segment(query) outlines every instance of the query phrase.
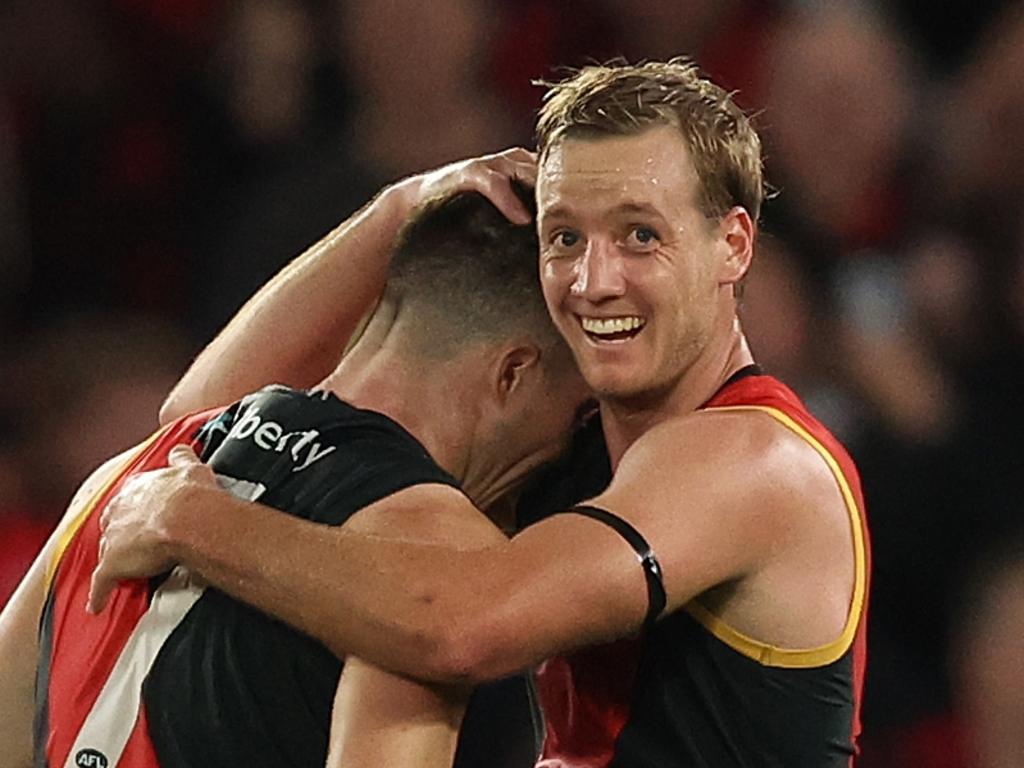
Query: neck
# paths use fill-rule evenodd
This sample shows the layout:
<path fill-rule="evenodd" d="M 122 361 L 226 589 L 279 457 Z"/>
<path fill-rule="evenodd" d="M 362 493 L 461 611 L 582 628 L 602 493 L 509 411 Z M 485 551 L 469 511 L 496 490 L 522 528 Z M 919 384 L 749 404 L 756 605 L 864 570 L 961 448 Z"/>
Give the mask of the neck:
<path fill-rule="evenodd" d="M 601 400 L 601 417 L 613 468 L 617 467 L 619 461 L 627 449 L 645 433 L 662 422 L 690 414 L 707 402 L 736 371 L 754 361 L 738 319 L 733 316 L 727 327 L 715 335 L 699 356 L 667 390 L 626 398 L 606 398 Z"/>
<path fill-rule="evenodd" d="M 330 391 L 354 406 L 382 413 L 397 422 L 421 443 L 438 465 L 462 484 L 467 474 L 477 414 L 468 390 L 472 385 L 458 361 L 429 361 L 429 374 L 424 374 L 424 367 L 396 346 L 392 315 L 389 319 L 385 311 L 384 317 L 375 317 L 360 340 L 319 387 Z"/>

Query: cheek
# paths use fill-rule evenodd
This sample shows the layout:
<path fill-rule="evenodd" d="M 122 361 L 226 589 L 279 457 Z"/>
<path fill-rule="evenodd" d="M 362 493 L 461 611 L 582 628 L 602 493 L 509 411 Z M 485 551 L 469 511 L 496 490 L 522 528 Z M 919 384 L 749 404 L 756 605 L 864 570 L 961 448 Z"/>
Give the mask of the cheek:
<path fill-rule="evenodd" d="M 541 286 L 544 298 L 549 311 L 553 316 L 568 292 L 568 287 L 571 281 L 567 265 L 562 262 L 551 261 L 541 266 Z"/>

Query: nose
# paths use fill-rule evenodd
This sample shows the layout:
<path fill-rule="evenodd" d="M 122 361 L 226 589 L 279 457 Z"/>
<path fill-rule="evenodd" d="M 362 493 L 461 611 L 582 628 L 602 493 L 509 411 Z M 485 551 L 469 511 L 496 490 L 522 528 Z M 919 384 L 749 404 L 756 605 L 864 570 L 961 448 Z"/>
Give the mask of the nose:
<path fill-rule="evenodd" d="M 596 303 L 606 299 L 622 296 L 625 290 L 622 259 L 617 253 L 613 244 L 595 239 L 588 241 L 584 252 L 575 265 L 575 279 L 570 289 L 572 294 Z"/>

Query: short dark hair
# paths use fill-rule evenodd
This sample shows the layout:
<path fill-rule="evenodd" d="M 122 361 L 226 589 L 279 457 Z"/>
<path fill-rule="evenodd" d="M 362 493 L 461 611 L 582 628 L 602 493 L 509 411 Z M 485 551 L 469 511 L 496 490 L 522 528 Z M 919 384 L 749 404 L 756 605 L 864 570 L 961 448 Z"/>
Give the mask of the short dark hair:
<path fill-rule="evenodd" d="M 540 286 L 538 260 L 539 249 L 535 225 L 514 225 L 484 196 L 475 192 L 461 192 L 427 202 L 402 228 L 397 238 L 389 270 L 386 296 L 414 313 L 415 326 L 409 329 L 416 349 L 432 357 L 447 357 L 466 343 L 498 340 L 519 333 L 529 337 L 551 356 L 571 357 L 547 312 Z M 536 213 L 532 189 L 515 184 L 517 194 L 531 213 Z"/>

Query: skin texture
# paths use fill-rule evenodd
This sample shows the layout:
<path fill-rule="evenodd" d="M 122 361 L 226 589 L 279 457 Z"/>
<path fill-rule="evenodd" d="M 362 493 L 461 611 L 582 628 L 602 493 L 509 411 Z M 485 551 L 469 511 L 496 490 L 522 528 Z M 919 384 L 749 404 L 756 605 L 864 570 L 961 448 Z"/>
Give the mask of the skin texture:
<path fill-rule="evenodd" d="M 585 378 L 601 399 L 606 427 L 613 427 L 613 460 L 644 430 L 658 421 L 693 411 L 723 380 L 722 373 L 752 361 L 736 323 L 733 285 L 745 274 L 753 254 L 754 226 L 745 210 L 735 207 L 720 220 L 706 218 L 697 205 L 699 182 L 685 143 L 674 128 L 665 125 L 636 136 L 612 137 L 594 141 L 566 140 L 549 149 L 538 179 L 542 285 L 552 318 L 572 348 Z M 602 342 L 582 328 L 582 318 L 637 317 L 645 324 L 631 340 Z"/>

